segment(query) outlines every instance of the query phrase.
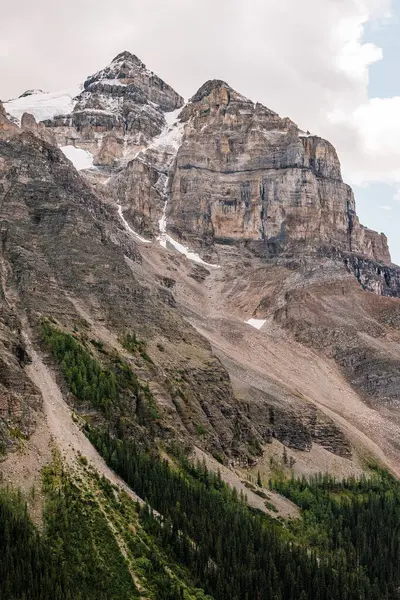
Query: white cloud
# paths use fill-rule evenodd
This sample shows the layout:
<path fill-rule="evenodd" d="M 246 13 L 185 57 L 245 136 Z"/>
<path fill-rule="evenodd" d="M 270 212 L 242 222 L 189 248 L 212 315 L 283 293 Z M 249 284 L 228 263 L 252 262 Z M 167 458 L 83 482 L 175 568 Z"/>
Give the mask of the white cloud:
<path fill-rule="evenodd" d="M 329 115 L 332 124 L 338 128 L 338 144 L 346 178 L 352 183 L 361 184 L 366 181 L 380 181 L 388 183 L 400 182 L 400 96 L 390 98 L 373 98 L 357 106 L 351 112 L 338 111 Z M 345 130 L 354 134 L 354 147 L 346 146 L 344 142 L 340 137 Z"/>
<path fill-rule="evenodd" d="M 385 205 L 377 204 L 377 207 L 382 210 L 389 211 L 393 210 L 392 209 L 392 207 L 388 205 Z"/>

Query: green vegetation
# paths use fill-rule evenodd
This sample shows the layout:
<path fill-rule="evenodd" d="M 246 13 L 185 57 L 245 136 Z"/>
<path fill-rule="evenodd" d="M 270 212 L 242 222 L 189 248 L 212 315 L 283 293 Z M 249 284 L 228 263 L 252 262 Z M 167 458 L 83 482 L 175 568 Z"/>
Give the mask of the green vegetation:
<path fill-rule="evenodd" d="M 266 499 L 269 497 L 265 494 L 266 493 L 261 490 L 256 489 L 255 491 L 254 489 L 254 493 L 260 497 L 264 499 Z"/>
<path fill-rule="evenodd" d="M 210 600 L 203 591 L 191 585 L 189 573 L 183 568 L 171 562 L 158 546 L 152 536 L 145 532 L 139 521 L 139 506 L 124 493 L 114 488 L 107 480 L 88 470 L 73 475 L 65 469 L 59 456 L 55 453 L 53 461 L 43 472 L 43 487 L 45 494 L 44 529 L 41 534 L 29 519 L 25 502 L 21 494 L 0 489 L 0 598 L 6 600 L 132 600 L 142 597 L 159 600 Z"/>
<path fill-rule="evenodd" d="M 135 332 L 131 333 L 126 333 L 120 336 L 119 340 L 122 346 L 129 352 L 133 354 L 137 353 L 145 360 L 150 363 L 153 362 L 146 352 L 146 345 L 144 341 L 138 339 Z"/>
<path fill-rule="evenodd" d="M 211 474 L 202 466 L 195 467 L 182 459 L 179 469 L 172 469 L 166 461 L 161 461 L 156 451 L 146 452 L 142 443 L 133 443 L 134 429 L 120 424 L 129 422 L 129 413 L 135 405 L 135 420 L 147 426 L 158 416 L 149 412 L 152 400 L 149 387 L 139 383 L 129 365 L 116 356 L 107 357 L 108 364 L 101 364 L 80 340 L 45 323 L 44 336 L 60 366 L 70 390 L 83 403 L 88 402 L 104 415 L 103 423 L 96 427 L 86 426 L 86 433 L 108 463 L 161 517 L 146 508 L 139 508 L 135 536 L 129 528 L 121 525 L 119 533 L 129 551 L 130 559 L 140 576 L 147 580 L 151 597 L 164 599 L 202 597 L 207 594 L 219 600 L 393 600 L 400 597 L 400 484 L 386 473 L 376 468 L 370 478 L 350 479 L 339 482 L 330 477 L 316 477 L 311 480 L 286 479 L 285 469 L 277 468 L 270 486 L 299 505 L 302 510 L 302 518 L 283 523 L 247 506 L 242 497 L 222 483 L 220 476 Z M 124 568 L 118 563 L 111 568 L 121 590 L 125 593 Z M 110 505 L 114 503 L 114 493 L 107 482 L 100 483 Z M 267 498 L 266 493 L 247 482 L 248 487 Z M 137 340 L 130 338 L 131 352 L 136 352 Z M 283 461 L 290 469 L 290 457 L 284 453 Z M 147 413 L 139 412 L 142 399 Z M 98 567 L 89 561 L 90 573 Z M 85 515 L 90 519 L 91 509 L 88 505 Z M 123 512 L 130 509 L 119 509 L 123 523 Z M 77 548 L 82 542 L 77 538 Z M 57 531 L 51 535 L 57 539 Z"/>
<path fill-rule="evenodd" d="M 201 435 L 201 436 L 206 434 L 207 432 L 207 430 L 203 425 L 199 424 L 195 424 L 196 431 L 197 435 Z"/>
<path fill-rule="evenodd" d="M 397 559 L 400 541 L 400 484 L 381 472 L 371 480 L 348 480 L 337 484 L 327 494 L 327 487 L 333 486 L 333 480 L 321 478 L 311 482 L 291 480 L 273 484 L 280 493 L 288 495 L 307 511 L 304 517 L 285 526 L 261 513 L 248 508 L 236 492 L 223 484 L 220 478 L 200 466 L 196 468 L 185 462 L 180 473 L 171 469 L 167 462 L 143 452 L 130 441 L 117 440 L 105 432 L 91 430 L 89 436 L 114 470 L 118 472 L 140 496 L 164 516 L 161 520 L 148 510 L 142 511 L 141 518 L 144 527 L 165 550 L 174 562 L 188 568 L 197 586 L 219 600 L 255 598 L 281 600 L 380 600 L 397 598 L 400 579 L 400 566 Z"/>
<path fill-rule="evenodd" d="M 11 426 L 8 430 L 9 436 L 16 439 L 21 440 L 27 439 L 27 436 L 22 433 L 20 429 L 16 427 L 15 428 L 11 428 Z"/>
<path fill-rule="evenodd" d="M 89 491 L 78 485 L 62 467 L 59 461 L 55 461 L 44 470 L 43 478 L 46 496 L 45 517 L 45 534 L 48 548 L 64 567 L 63 589 L 73 598 L 92 599 L 128 600 L 139 597 L 139 593 L 132 579 L 126 562 L 119 549 L 118 545 L 100 505 Z"/>
<path fill-rule="evenodd" d="M 268 500 L 267 499 L 264 503 L 267 509 L 271 510 L 273 512 L 277 513 L 278 511 L 278 510 L 274 504 Z"/>
<path fill-rule="evenodd" d="M 129 364 L 117 355 L 108 356 L 105 365 L 95 358 L 90 351 L 78 337 L 65 332 L 55 327 L 47 321 L 43 321 L 41 327 L 42 336 L 59 365 L 70 391 L 80 403 L 82 408 L 86 407 L 92 407 L 100 411 L 109 423 L 113 424 L 120 433 L 133 427 L 135 423 L 151 427 L 152 423 L 159 417 L 155 401 L 147 384 L 143 385 L 133 372 Z M 103 344 L 90 340 L 92 344 L 104 354 Z"/>
<path fill-rule="evenodd" d="M 44 470 L 44 487 L 46 494 L 46 501 L 43 536 L 41 535 L 29 519 L 25 502 L 21 495 L 7 490 L 0 490 L 0 598 L 6 600 L 130 600 L 140 597 L 128 569 L 104 517 L 93 499 L 82 492 L 57 463 Z"/>
<path fill-rule="evenodd" d="M 399 598 L 400 564 L 398 560 L 400 548 L 400 483 L 380 468 L 375 468 L 370 477 L 350 478 L 340 481 L 328 475 L 319 475 L 309 479 L 292 479 L 272 482 L 274 488 L 300 506 L 303 518 L 292 522 L 289 527 L 294 540 L 321 553 L 333 556 L 336 561 L 345 560 L 348 570 L 360 571 L 368 575 L 373 590 L 378 590 L 373 597 L 386 598 Z"/>
<path fill-rule="evenodd" d="M 19 599 L 34 600 L 55 598 L 54 600 L 69 600 L 76 597 L 64 593 L 65 587 L 65 572 L 62 564 L 47 546 L 30 520 L 27 513 L 25 502 L 20 494 L 2 489 L 0 495 L 0 598 L 6 600 L 15 600 Z"/>

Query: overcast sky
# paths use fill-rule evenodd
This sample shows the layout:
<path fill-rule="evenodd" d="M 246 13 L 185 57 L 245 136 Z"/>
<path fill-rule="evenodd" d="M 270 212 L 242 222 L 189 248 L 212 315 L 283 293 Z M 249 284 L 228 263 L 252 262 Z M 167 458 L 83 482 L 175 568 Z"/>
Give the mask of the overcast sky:
<path fill-rule="evenodd" d="M 19 0 L 2 7 L 0 25 L 0 99 L 5 100 L 19 95 L 28 88 L 39 88 L 49 91 L 70 87 L 106 65 L 116 54 L 125 49 L 134 53 L 187 99 L 209 78 L 221 78 L 245 95 L 293 119 L 303 128 L 328 138 L 336 146 L 342 163 L 344 179 L 354 186 L 360 216 L 365 224 L 388 234 L 394 262 L 400 263 L 400 236 L 397 230 L 400 223 L 400 0 L 225 0 L 41 0 Z"/>

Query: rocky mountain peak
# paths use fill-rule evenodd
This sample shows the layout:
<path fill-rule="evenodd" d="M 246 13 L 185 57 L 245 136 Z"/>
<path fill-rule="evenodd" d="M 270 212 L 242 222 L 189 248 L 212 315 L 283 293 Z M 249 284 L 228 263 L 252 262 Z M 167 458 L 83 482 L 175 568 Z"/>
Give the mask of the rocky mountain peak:
<path fill-rule="evenodd" d="M 107 178 L 115 167 L 123 168 L 148 148 L 147 163 L 152 155 L 155 164 L 149 166 L 148 194 L 143 192 L 142 165 L 127 170 L 126 178 L 129 182 L 134 174 L 133 199 L 127 191 L 127 204 L 131 207 L 132 221 L 140 232 L 156 231 L 165 205 L 165 189 L 170 193 L 167 212 L 170 234 L 211 256 L 214 246 L 223 243 L 246 243 L 267 257 L 283 254 L 323 251 L 329 254 L 334 247 L 341 252 L 357 254 L 386 265 L 391 263 L 386 238 L 361 226 L 356 215 L 352 191 L 342 180 L 339 159 L 333 146 L 321 138 L 302 132 L 294 122 L 243 96 L 222 79 L 210 79 L 203 84 L 180 113 L 180 126 L 168 127 L 176 115 L 165 116 L 184 105 L 183 98 L 132 53 L 123 50 L 109 65 L 87 78 L 82 92 L 68 99 L 68 110 L 44 121 L 61 148 L 70 145 L 93 155 L 92 165 L 112 169 L 105 174 L 99 170 L 95 176 Z M 156 147 L 165 147 L 165 136 L 174 138 L 174 160 L 163 155 L 160 163 Z M 44 131 L 26 114 L 22 128 L 45 138 Z M 118 179 L 117 194 L 129 185 L 121 185 L 124 173 Z M 143 195 L 156 199 L 144 207 Z M 160 170 L 164 178 L 160 193 L 158 179 Z M 38 122 L 42 120 L 27 106 Z"/>
<path fill-rule="evenodd" d="M 123 51 L 120 53 L 113 59 L 111 64 L 116 63 L 127 62 L 136 63 L 140 65 L 145 68 L 145 66 L 143 62 L 135 55 L 128 51 Z"/>
<path fill-rule="evenodd" d="M 243 103 L 253 106 L 253 102 L 239 93 L 223 80 L 213 79 L 205 82 L 194 95 L 190 100 L 190 104 L 200 105 L 206 104 L 209 106 L 228 106 L 231 101 Z"/>
<path fill-rule="evenodd" d="M 19 98 L 23 98 L 37 94 L 42 94 L 44 93 L 43 90 L 39 89 L 29 89 L 19 96 Z"/>
<path fill-rule="evenodd" d="M 213 79 L 205 82 L 194 95 L 189 101 L 194 103 L 202 101 L 205 98 L 213 94 L 217 95 L 224 94 L 229 94 L 234 91 L 226 82 L 217 79 Z"/>
<path fill-rule="evenodd" d="M 151 140 L 160 134 L 166 125 L 165 113 L 174 111 L 184 105 L 184 100 L 177 92 L 158 76 L 149 70 L 139 58 L 127 51 L 117 55 L 109 65 L 87 78 L 83 86 L 77 86 L 74 90 L 55 93 L 40 93 L 33 90 L 26 92 L 21 98 L 7 103 L 6 110 L 14 114 L 20 121 L 25 112 L 29 114 L 24 117 L 24 128 L 40 132 L 43 138 L 43 130 L 32 121 L 33 117 L 51 131 L 52 139 L 61 148 L 72 145 L 76 148 L 92 155 L 93 159 L 90 164 L 112 168 L 124 161 L 129 161 L 140 150 L 148 146 Z"/>
<path fill-rule="evenodd" d="M 84 84 L 84 90 L 79 99 L 76 110 L 80 110 L 89 103 L 89 107 L 104 110 L 112 108 L 119 108 L 128 101 L 129 106 L 133 103 L 141 105 L 151 103 L 158 106 L 161 111 L 171 111 L 181 107 L 184 103 L 183 98 L 164 81 L 146 67 L 144 63 L 136 56 L 125 51 L 116 56 L 108 66 L 87 78 Z M 114 100 L 109 102 L 110 98 Z"/>
<path fill-rule="evenodd" d="M 155 74 L 148 71 L 144 63 L 136 56 L 127 51 L 124 51 L 117 55 L 108 66 L 87 78 L 84 84 L 84 88 L 86 89 L 94 83 L 101 81 L 118 81 L 118 83 L 126 85 L 134 83 L 137 78 L 141 73 L 150 76 Z"/>

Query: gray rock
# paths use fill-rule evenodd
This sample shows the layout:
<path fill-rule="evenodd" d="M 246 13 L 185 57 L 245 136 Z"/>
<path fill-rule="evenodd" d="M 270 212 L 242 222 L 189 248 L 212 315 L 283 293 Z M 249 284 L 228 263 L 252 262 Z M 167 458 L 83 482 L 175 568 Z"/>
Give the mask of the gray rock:
<path fill-rule="evenodd" d="M 101 166 L 116 166 L 120 161 L 129 159 L 141 148 L 147 146 L 154 137 L 160 133 L 166 124 L 164 112 L 173 111 L 183 105 L 183 99 L 174 90 L 155 74 L 148 70 L 137 57 L 127 52 L 123 52 L 116 57 L 109 66 L 86 79 L 82 93 L 77 96 L 73 112 L 69 115 L 62 115 L 44 122 L 47 127 L 52 128 L 60 147 L 72 143 L 77 147 L 90 151 L 94 156 L 94 164 Z"/>

